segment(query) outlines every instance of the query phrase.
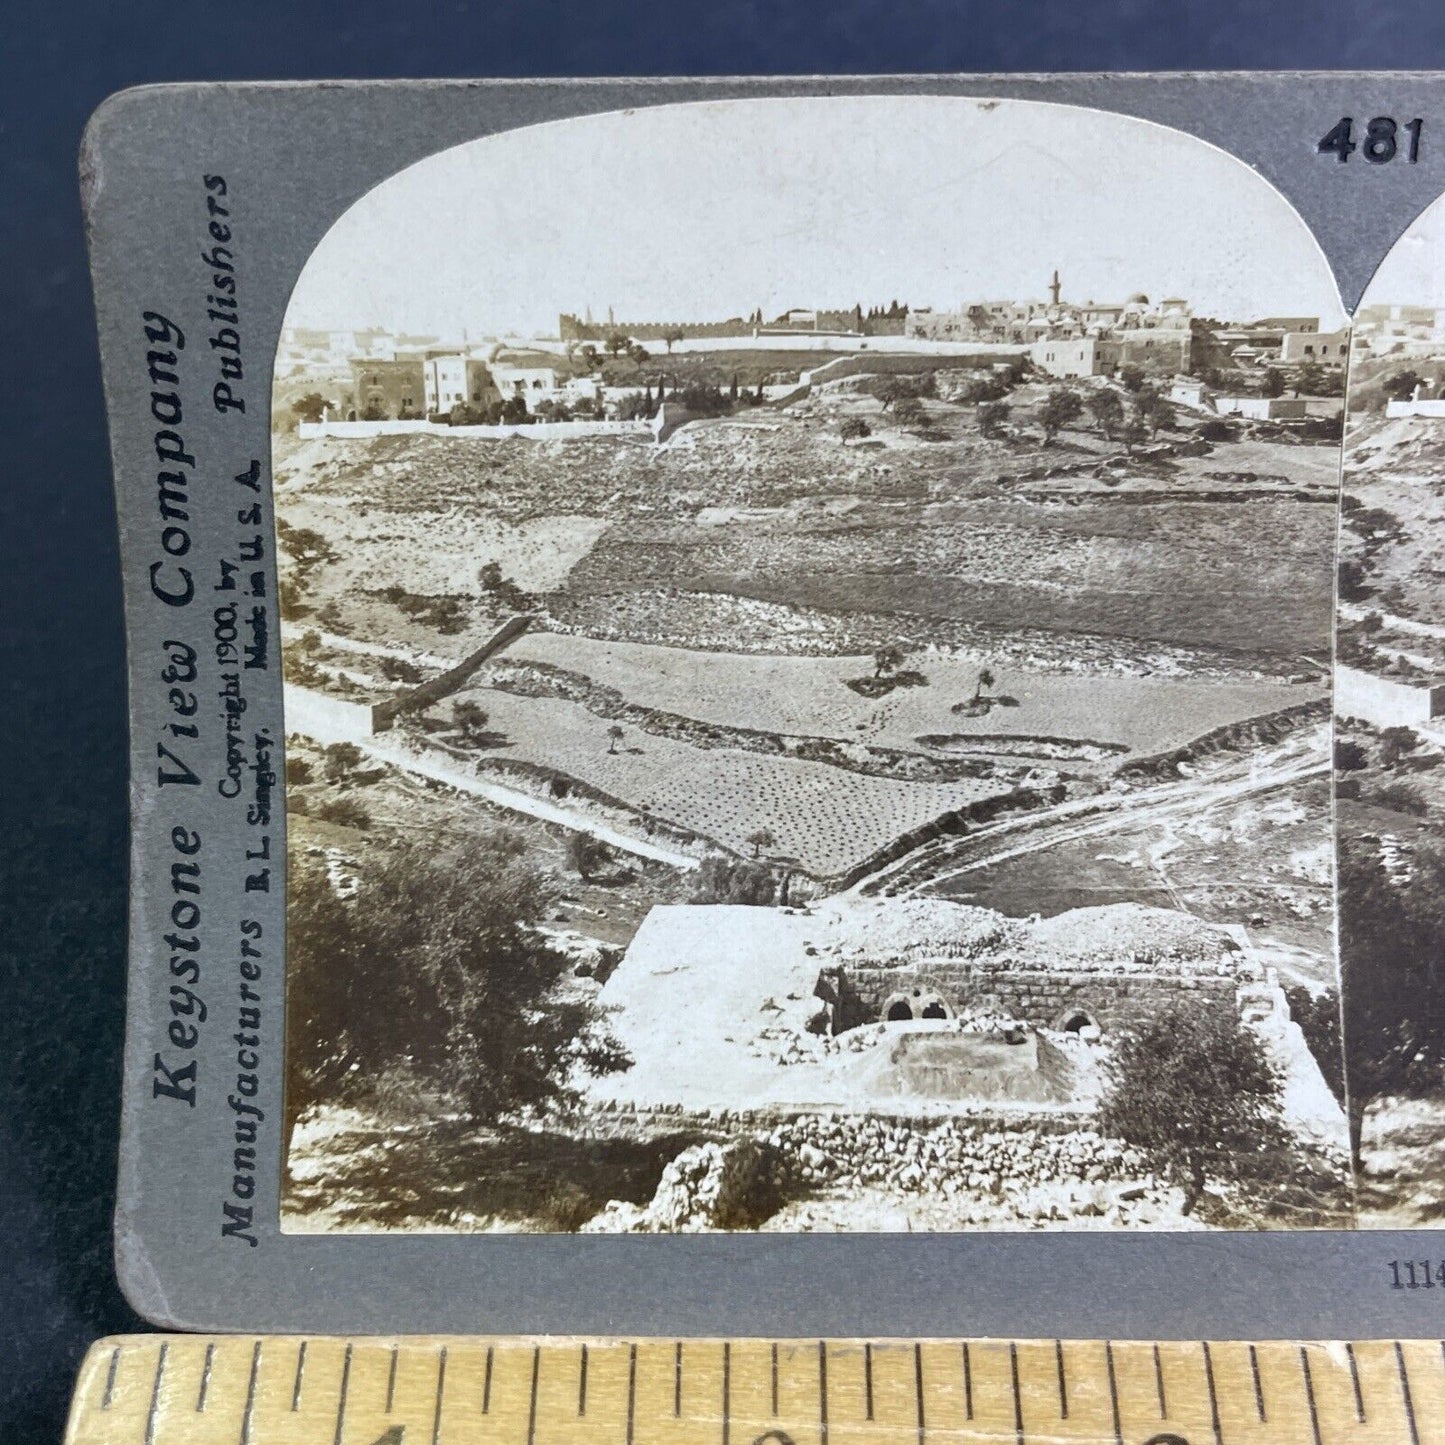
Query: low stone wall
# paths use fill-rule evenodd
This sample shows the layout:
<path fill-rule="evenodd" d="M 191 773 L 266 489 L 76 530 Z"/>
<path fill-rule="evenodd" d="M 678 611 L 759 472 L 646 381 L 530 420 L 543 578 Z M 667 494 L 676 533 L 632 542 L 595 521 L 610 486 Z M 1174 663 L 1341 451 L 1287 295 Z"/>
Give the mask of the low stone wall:
<path fill-rule="evenodd" d="M 1445 398 L 1414 398 L 1386 401 L 1386 417 L 1391 419 L 1421 417 L 1436 418 L 1445 418 Z"/>
<path fill-rule="evenodd" d="M 1335 667 L 1335 713 L 1342 718 L 1359 718 L 1380 727 L 1420 725 L 1440 716 L 1445 710 L 1445 687 L 1393 680 L 1343 665 Z"/>
<path fill-rule="evenodd" d="M 458 691 L 465 686 L 483 662 L 525 633 L 535 619 L 530 615 L 520 614 L 505 621 L 488 640 L 454 667 L 397 698 L 376 705 L 372 710 L 372 729 L 378 733 L 390 728 L 402 713 L 420 711 Z"/>
<path fill-rule="evenodd" d="M 344 439 L 365 439 L 383 436 L 420 435 L 454 438 L 565 440 L 631 435 L 656 437 L 657 427 L 652 420 L 591 420 L 490 425 L 452 425 L 421 420 L 400 420 L 354 421 L 327 420 L 319 423 L 300 422 L 297 432 L 302 440 L 325 438 Z"/>
<path fill-rule="evenodd" d="M 918 988 L 924 995 L 934 991 L 957 1010 L 988 1005 L 1036 1027 L 1061 1028 L 1080 1013 L 1107 1030 L 1154 1017 L 1182 999 L 1199 1006 L 1236 1009 L 1237 979 L 1231 974 L 1185 972 L 1186 964 L 1175 970 L 1028 970 L 1002 962 L 941 961 L 897 967 L 847 966 L 844 971 L 849 985 L 843 997 L 852 999 L 867 1017 L 847 1021 L 848 1025 L 878 1020 L 888 999 L 903 991 Z"/>

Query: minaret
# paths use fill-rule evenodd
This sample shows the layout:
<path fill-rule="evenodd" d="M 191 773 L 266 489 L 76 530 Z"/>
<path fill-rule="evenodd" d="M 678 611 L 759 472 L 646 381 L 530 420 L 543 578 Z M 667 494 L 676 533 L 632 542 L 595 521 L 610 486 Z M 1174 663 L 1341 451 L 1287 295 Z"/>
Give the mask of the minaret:
<path fill-rule="evenodd" d="M 1059 304 L 1060 298 L 1061 284 L 1059 274 L 1057 268 L 1053 272 L 1051 281 L 1049 287 L 1051 298 L 1051 304 L 1055 306 Z"/>

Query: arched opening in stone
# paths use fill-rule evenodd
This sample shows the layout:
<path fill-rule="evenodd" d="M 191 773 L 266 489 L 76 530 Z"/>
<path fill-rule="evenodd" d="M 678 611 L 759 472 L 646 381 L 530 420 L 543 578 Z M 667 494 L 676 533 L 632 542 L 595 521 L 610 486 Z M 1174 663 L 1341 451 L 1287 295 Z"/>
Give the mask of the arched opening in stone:
<path fill-rule="evenodd" d="M 941 1001 L 935 998 L 927 1002 L 922 1010 L 921 1017 L 925 1019 L 944 1019 L 948 1017 L 947 1011 Z"/>
<path fill-rule="evenodd" d="M 885 1016 L 887 1021 L 910 1021 L 913 1017 L 912 1009 L 906 1000 L 898 999 L 889 1004 Z"/>
<path fill-rule="evenodd" d="M 1074 1010 L 1066 1016 L 1061 1025 L 1062 1031 L 1077 1034 L 1088 1028 L 1099 1028 L 1098 1022 L 1089 1014 L 1081 1010 Z"/>

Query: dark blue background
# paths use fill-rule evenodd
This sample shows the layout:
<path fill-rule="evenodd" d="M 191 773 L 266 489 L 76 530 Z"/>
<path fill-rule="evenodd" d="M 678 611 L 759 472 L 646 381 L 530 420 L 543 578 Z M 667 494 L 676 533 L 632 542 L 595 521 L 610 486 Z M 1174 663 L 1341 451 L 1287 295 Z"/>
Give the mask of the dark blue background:
<path fill-rule="evenodd" d="M 19 19 L 13 2 L 0 43 L 0 440 L 0 622 L 3 776 L 0 1023 L 11 1060 L 0 1076 L 0 1439 L 14 1443 L 59 1440 L 70 1378 L 87 1343 L 102 1332 L 139 1328 L 112 1283 L 110 1241 L 124 969 L 126 796 L 123 639 L 105 427 L 76 179 L 76 148 L 86 117 L 106 94 L 129 85 L 170 80 L 383 77 L 1150 69 L 1445 67 L 1445 7 L 1435 0 L 1364 4 L 1170 0 L 841 0 L 837 3 L 657 0 L 508 0 L 504 5 L 355 0 L 343 7 L 263 3 L 30 5 Z"/>

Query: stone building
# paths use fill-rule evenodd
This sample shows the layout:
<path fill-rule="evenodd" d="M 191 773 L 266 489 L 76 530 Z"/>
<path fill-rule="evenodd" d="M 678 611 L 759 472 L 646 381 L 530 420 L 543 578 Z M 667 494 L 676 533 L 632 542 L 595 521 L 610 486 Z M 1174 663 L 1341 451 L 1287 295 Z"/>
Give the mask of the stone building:
<path fill-rule="evenodd" d="M 349 420 L 421 418 L 426 400 L 425 360 L 421 355 L 388 359 L 361 358 L 351 360 L 352 401 L 347 413 Z"/>

